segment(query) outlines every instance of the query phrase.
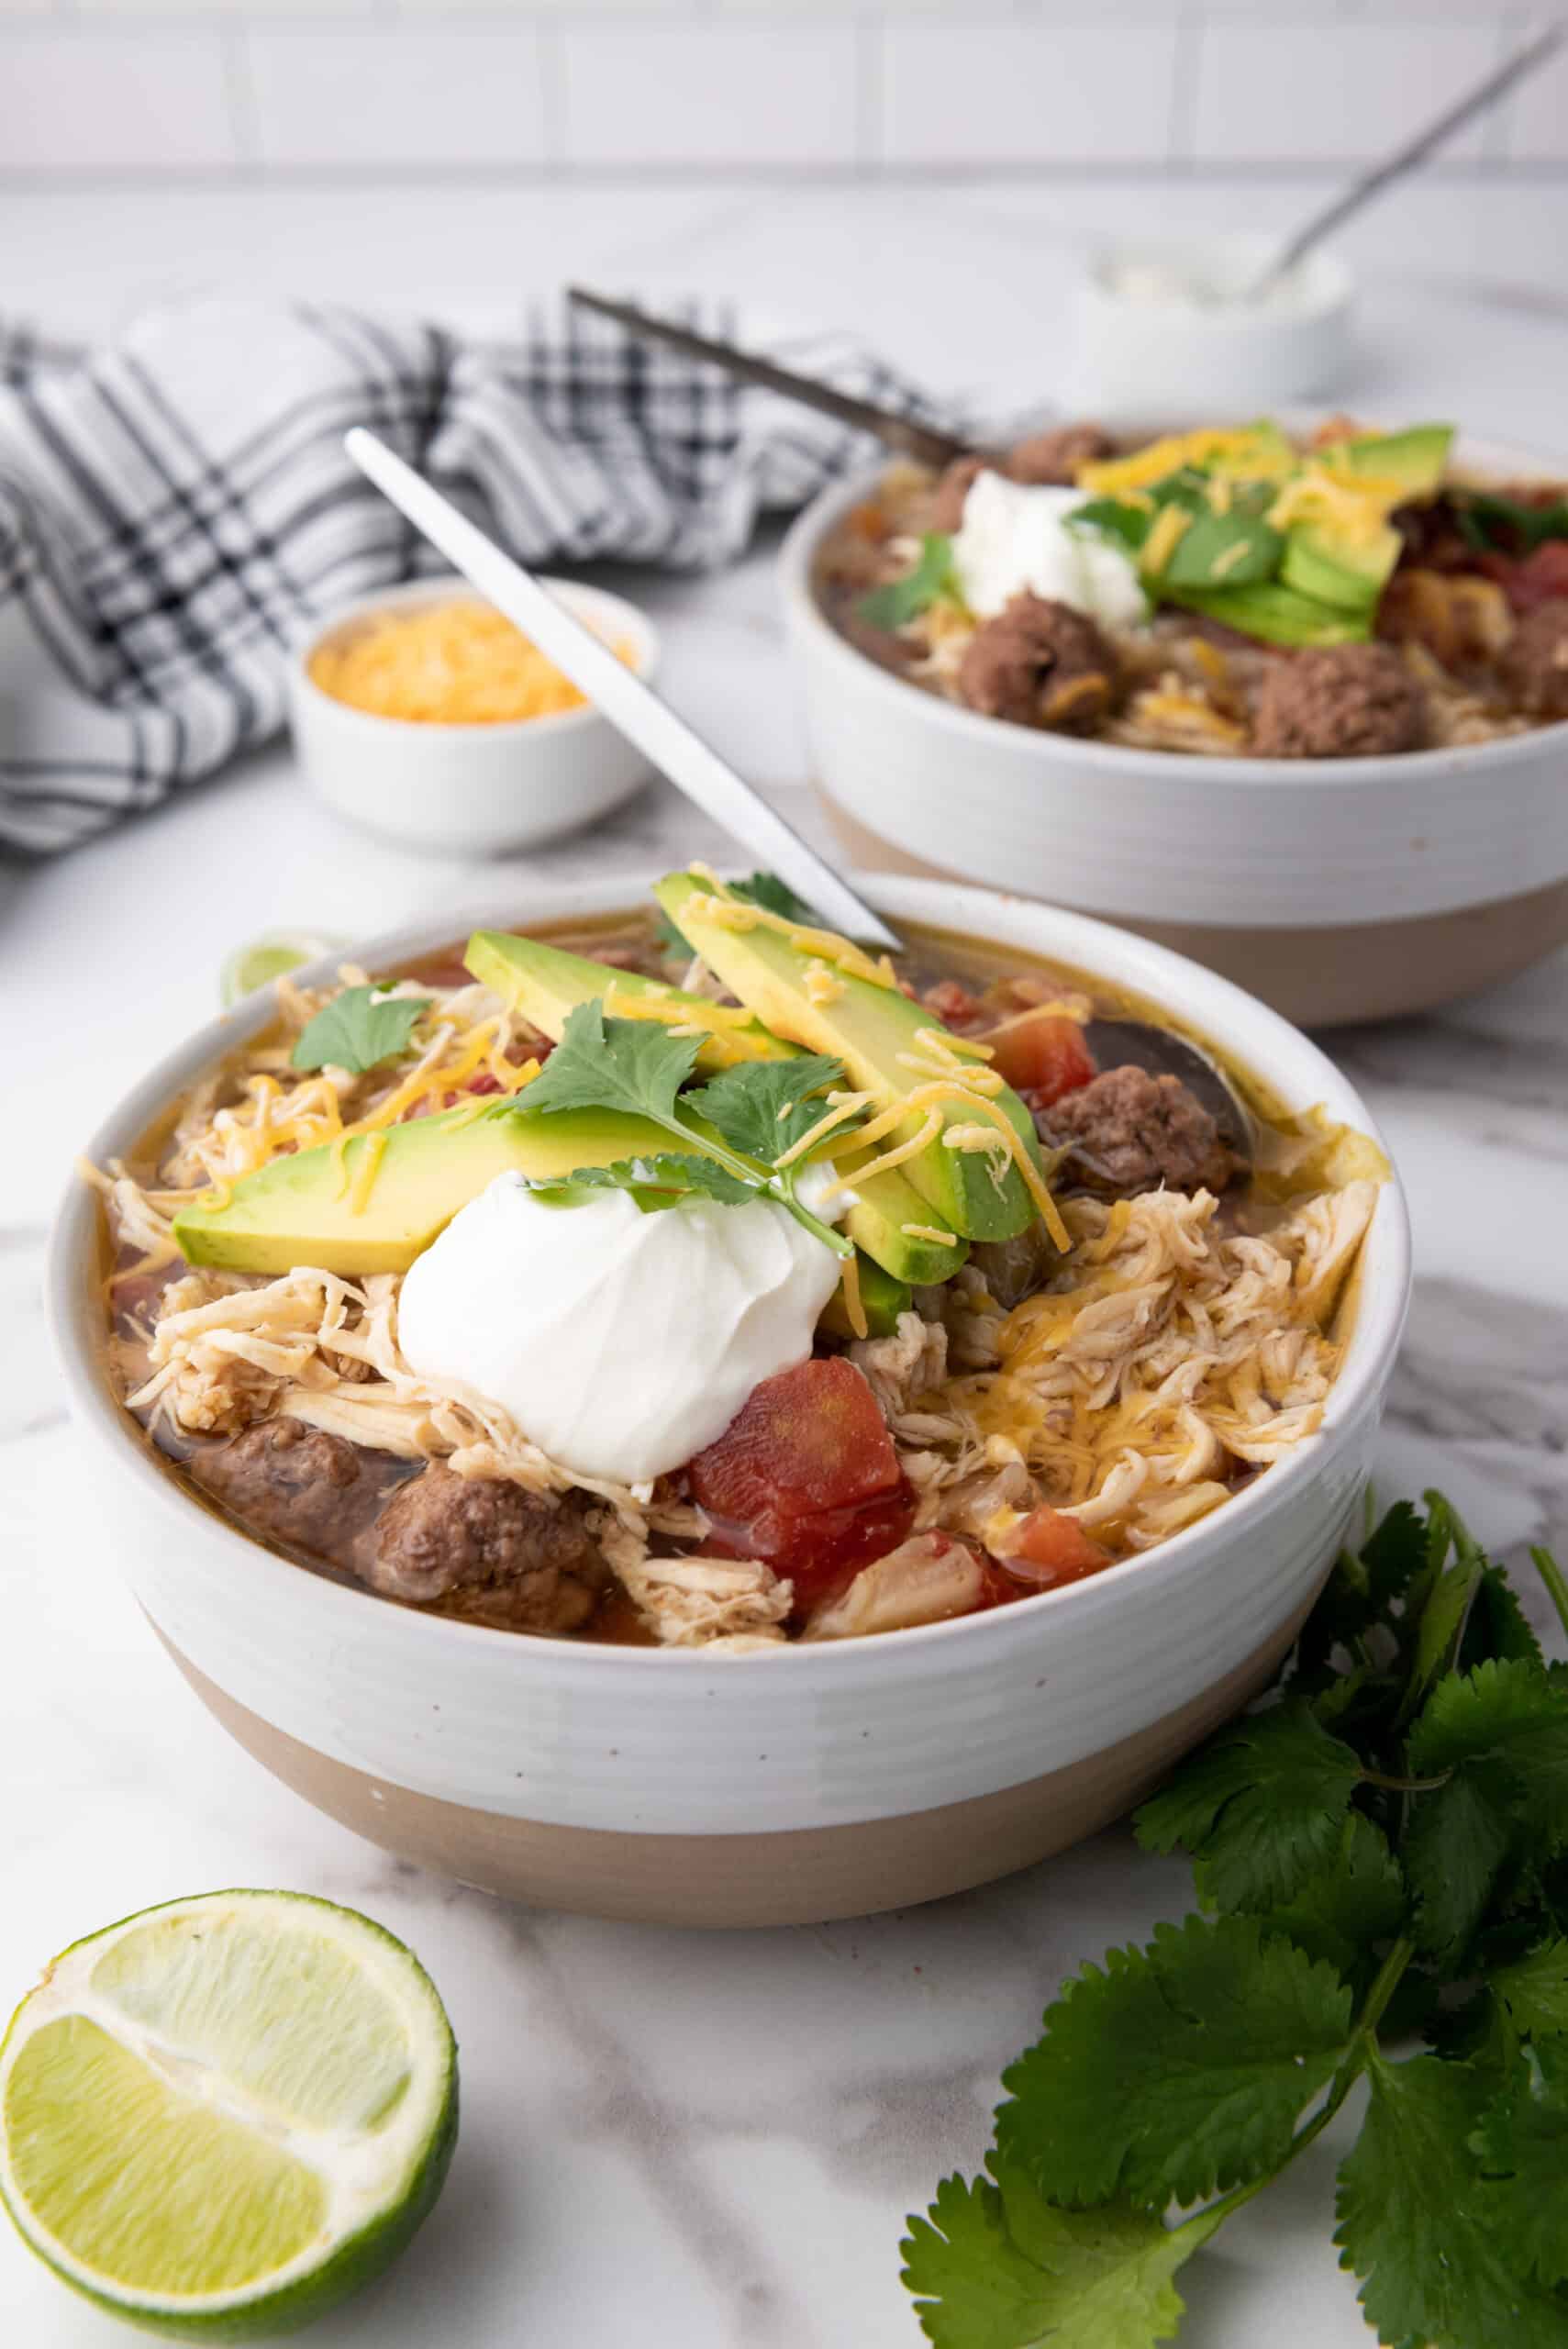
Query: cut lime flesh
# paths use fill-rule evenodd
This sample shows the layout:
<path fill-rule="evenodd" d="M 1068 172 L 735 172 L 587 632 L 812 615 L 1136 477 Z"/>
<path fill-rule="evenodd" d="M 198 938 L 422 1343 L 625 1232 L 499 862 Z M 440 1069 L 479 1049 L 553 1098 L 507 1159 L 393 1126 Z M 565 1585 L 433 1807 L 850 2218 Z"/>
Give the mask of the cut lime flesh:
<path fill-rule="evenodd" d="M 67 1950 L 17 2011 L 0 2053 L 0 2195 L 28 2243 L 67 2281 L 130 2321 L 174 2335 L 238 2340 L 295 2328 L 377 2273 L 415 2231 L 439 2194 L 456 2135 L 456 2047 L 433 1986 L 404 1945 L 356 1913 L 297 1895 L 233 1892 L 179 1901 L 126 1920 Z"/>
<path fill-rule="evenodd" d="M 252 993 L 295 969 L 343 947 L 347 941 L 337 936 L 305 931 L 283 930 L 265 933 L 228 954 L 220 972 L 220 996 L 223 1007 L 228 1009 Z"/>

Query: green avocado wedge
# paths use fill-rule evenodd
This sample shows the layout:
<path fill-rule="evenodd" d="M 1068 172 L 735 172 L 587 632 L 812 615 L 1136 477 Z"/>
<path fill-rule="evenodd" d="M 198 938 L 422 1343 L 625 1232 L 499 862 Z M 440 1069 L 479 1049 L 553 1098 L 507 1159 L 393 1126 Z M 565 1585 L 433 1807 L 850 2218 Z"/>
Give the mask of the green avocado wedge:
<path fill-rule="evenodd" d="M 913 1300 L 909 1284 L 895 1279 L 872 1259 L 862 1252 L 857 1264 L 861 1300 L 867 1326 L 865 1335 L 873 1339 L 895 1334 L 900 1315 L 912 1309 Z M 842 1286 L 835 1290 L 821 1316 L 819 1325 L 841 1339 L 851 1339 L 857 1334 L 850 1324 Z"/>
<path fill-rule="evenodd" d="M 715 892 L 715 884 L 690 872 L 669 874 L 654 891 L 672 920 L 728 987 L 773 1033 L 841 1061 L 854 1087 L 869 1092 L 883 1108 L 895 1108 L 925 1080 L 905 1060 L 929 1058 L 917 1041 L 918 1032 L 940 1029 L 933 1014 L 895 990 L 842 973 L 842 992 L 828 1004 L 815 1002 L 805 983 L 812 957 L 797 950 L 782 931 L 762 924 L 742 931 L 702 917 L 693 905 Z M 898 1170 L 926 1203 L 922 1219 L 971 1239 L 1014 1238 L 1035 1219 L 1035 1203 L 1015 1165 L 1000 1171 L 994 1153 L 947 1147 L 946 1130 L 982 1122 L 955 1103 L 939 1108 L 945 1133 Z M 1005 1088 L 995 1102 L 1040 1164 L 1033 1122 L 1023 1101 Z M 911 1113 L 906 1133 L 919 1131 L 919 1113 Z"/>
<path fill-rule="evenodd" d="M 673 1140 L 665 1129 L 639 1117 L 587 1108 L 532 1117 L 524 1108 L 499 1102 L 478 1114 L 463 1108 L 353 1140 L 339 1154 L 330 1144 L 278 1158 L 236 1183 L 219 1205 L 194 1204 L 174 1217 L 173 1236 L 187 1263 L 244 1273 L 280 1275 L 303 1264 L 347 1276 L 405 1271 L 460 1210 L 500 1174 L 514 1170 L 533 1180 L 562 1180 L 578 1168 L 668 1151 Z M 380 1143 L 379 1162 L 367 1176 L 365 1156 Z"/>
<path fill-rule="evenodd" d="M 559 1041 L 570 1012 L 583 1003 L 603 999 L 609 986 L 620 993 L 648 994 L 657 984 L 552 947 L 546 942 L 505 932 L 479 931 L 472 938 L 465 960 L 468 969 L 542 1032 Z M 867 1182 L 844 1219 L 844 1229 L 868 1258 L 899 1284 L 932 1286 L 952 1276 L 968 1254 L 962 1240 L 947 1243 L 914 1236 L 906 1227 L 932 1225 L 929 1205 L 897 1168 Z M 717 1027 L 698 1048 L 696 1068 L 710 1074 L 747 1059 L 790 1059 L 804 1048 L 773 1035 L 753 1013 L 749 1028 Z M 670 987 L 663 994 L 699 1025 L 710 1019 L 716 1007 L 705 997 Z M 857 1159 L 847 1153 L 839 1163 L 852 1175 Z"/>
<path fill-rule="evenodd" d="M 724 1009 L 706 998 L 560 949 L 541 940 L 500 931 L 480 930 L 472 935 L 464 958 L 468 971 L 540 1032 L 559 1041 L 570 1012 L 581 1004 L 601 999 L 610 986 L 622 997 L 660 997 L 678 1005 L 687 1023 L 709 1030 L 698 1047 L 696 1066 L 712 1074 L 746 1060 L 774 1061 L 794 1057 L 797 1048 L 776 1040 L 753 1015 L 743 1029 L 725 1016 Z"/>

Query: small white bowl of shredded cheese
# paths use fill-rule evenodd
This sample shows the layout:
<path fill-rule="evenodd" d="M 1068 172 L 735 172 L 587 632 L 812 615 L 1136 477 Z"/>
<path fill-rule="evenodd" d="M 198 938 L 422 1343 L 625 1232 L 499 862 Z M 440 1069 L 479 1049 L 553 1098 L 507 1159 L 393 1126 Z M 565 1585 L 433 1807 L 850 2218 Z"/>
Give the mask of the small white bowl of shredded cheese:
<path fill-rule="evenodd" d="M 380 590 L 345 607 L 295 647 L 289 667 L 290 718 L 296 753 L 309 785 L 345 819 L 406 845 L 460 857 L 519 850 L 588 826 L 637 792 L 651 772 L 642 757 L 513 625 L 455 576 L 439 576 Z M 656 666 L 657 638 L 648 618 L 626 599 L 596 588 L 550 578 L 543 583 L 646 680 Z"/>
<path fill-rule="evenodd" d="M 1340 389 L 1351 367 L 1354 285 L 1347 266 L 1331 252 L 1313 252 L 1255 302 L 1245 295 L 1274 254 L 1273 239 L 1244 235 L 1187 243 L 1129 242 L 1103 248 L 1089 257 L 1079 286 L 1076 308 L 1076 392 L 1095 403 L 1166 401 L 1219 405 L 1231 413 L 1256 403 L 1320 397 Z"/>

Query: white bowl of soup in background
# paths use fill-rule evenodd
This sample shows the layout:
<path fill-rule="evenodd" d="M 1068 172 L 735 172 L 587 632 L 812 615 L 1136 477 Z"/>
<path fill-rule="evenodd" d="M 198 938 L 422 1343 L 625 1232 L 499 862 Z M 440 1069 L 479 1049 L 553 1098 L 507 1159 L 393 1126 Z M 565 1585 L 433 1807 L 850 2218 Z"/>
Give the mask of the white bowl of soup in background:
<path fill-rule="evenodd" d="M 322 646 L 345 637 L 382 615 L 433 609 L 450 603 L 484 599 L 454 574 L 424 579 L 370 594 L 351 604 L 294 649 L 287 672 L 293 740 L 307 782 L 322 799 L 346 819 L 399 844 L 451 856 L 502 853 L 533 846 L 588 826 L 636 794 L 651 774 L 645 757 L 589 704 L 515 720 L 445 722 L 392 717 L 355 707 L 325 690 L 310 674 L 310 661 Z M 541 583 L 608 643 L 629 648 L 629 664 L 645 681 L 653 675 L 659 648 L 652 624 L 634 605 L 605 590 L 548 577 Z"/>
<path fill-rule="evenodd" d="M 1143 750 L 1034 729 L 975 713 L 906 682 L 853 647 L 834 628 L 812 591 L 814 560 L 826 535 L 878 485 L 886 461 L 823 493 L 792 527 L 780 555 L 782 591 L 818 790 L 852 857 L 869 865 L 1014 888 L 1115 921 L 1207 964 L 1305 1025 L 1370 1019 L 1421 1009 L 1507 977 L 1568 940 L 1568 725 L 1549 725 L 1489 743 L 1385 756 L 1318 760 L 1211 757 Z M 1495 478 L 1568 478 L 1568 462 L 1462 438 L 1452 462 Z M 1200 419 L 1109 418 L 1132 442 Z M 1312 419 L 1285 415 L 1288 429 L 1310 429 Z"/>
<path fill-rule="evenodd" d="M 115 1553 L 159 1635 L 206 1706 L 264 1765 L 319 1808 L 400 1855 L 469 1882 L 549 1906 L 663 1922 L 738 1925 L 813 1920 L 905 1905 L 980 1884 L 1069 1845 L 1119 1814 L 1267 1678 L 1292 1640 L 1340 1545 L 1363 1484 L 1407 1305 L 1410 1250 L 1404 1198 L 1394 1179 L 1381 1188 L 1347 1318 L 1346 1354 L 1319 1431 L 1186 1532 L 1077 1585 L 967 1619 L 880 1636 L 722 1656 L 535 1638 L 416 1612 L 294 1564 L 244 1533 L 177 1481 L 112 1392 L 104 1364 L 101 1211 L 96 1193 L 73 1182 L 55 1229 L 49 1281 L 53 1324 L 75 1411 L 114 1493 Z M 1331 1119 L 1376 1133 L 1362 1099 L 1318 1048 L 1239 989 L 1144 941 L 1023 899 L 905 877 L 867 876 L 861 885 L 895 924 L 920 922 L 1057 961 L 1150 999 L 1255 1073 L 1289 1110 L 1322 1104 Z M 153 1068 L 85 1145 L 95 1163 L 127 1152 L 183 1089 L 273 1017 L 261 996 L 206 1027 Z M 620 909 L 642 895 L 628 884 L 544 894 L 523 888 L 474 912 L 471 926 L 522 925 Z M 450 918 L 357 949 L 366 966 L 382 972 L 447 945 L 459 927 Z M 328 960 L 297 975 L 306 985 L 331 980 Z"/>

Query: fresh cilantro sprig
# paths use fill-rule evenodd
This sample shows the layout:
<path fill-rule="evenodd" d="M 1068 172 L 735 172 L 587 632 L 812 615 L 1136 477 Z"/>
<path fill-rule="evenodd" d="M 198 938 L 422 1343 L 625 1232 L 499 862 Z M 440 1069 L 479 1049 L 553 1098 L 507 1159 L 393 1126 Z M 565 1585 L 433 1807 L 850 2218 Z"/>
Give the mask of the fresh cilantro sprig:
<path fill-rule="evenodd" d="M 1174 2272 L 1238 2209 L 1291 2165 L 1365 2079 L 1367 2116 L 1339 2173 L 1336 2242 L 1380 2339 L 1413 2349 L 1560 2349 L 1568 2333 L 1568 1666 L 1547 1664 L 1505 1572 L 1487 1560 L 1446 1500 L 1429 1493 L 1425 1514 L 1401 1502 L 1337 1566 L 1269 1700 L 1193 1755 L 1137 1816 L 1145 1848 L 1193 1855 L 1202 1911 L 1081 1971 L 1046 2012 L 1042 2037 L 1007 2071 L 985 2178 L 945 2180 L 927 2218 L 911 2219 L 904 2272 L 928 2337 L 941 2349 L 1149 2349 L 1175 2333 L 1182 2311 Z M 1533 1560 L 1567 1631 L 1568 1583 L 1544 1551 Z M 1427 2052 L 1396 2052 L 1419 2031 Z"/>
<path fill-rule="evenodd" d="M 877 628 L 895 631 L 944 596 L 962 600 L 953 562 L 951 537 L 948 533 L 934 531 L 923 534 L 920 555 L 911 571 L 861 597 L 857 608 L 861 617 Z"/>
<path fill-rule="evenodd" d="M 758 1197 L 756 1185 L 731 1174 L 715 1160 L 690 1153 L 661 1152 L 581 1169 L 561 1178 L 536 1178 L 524 1185 L 548 1201 L 563 1205 L 580 1204 L 584 1195 L 601 1189 L 627 1191 L 646 1209 L 673 1204 L 679 1197 L 699 1195 L 729 1205 L 743 1205 Z"/>
<path fill-rule="evenodd" d="M 291 1053 L 291 1065 L 301 1070 L 316 1070 L 331 1065 L 360 1074 L 406 1052 L 417 1019 L 430 1008 L 430 999 L 395 996 L 373 985 L 347 988 L 324 1006 L 305 1027 Z"/>
<path fill-rule="evenodd" d="M 1496 551 L 1509 554 L 1529 554 L 1549 540 L 1568 538 L 1568 500 L 1558 498 L 1534 505 L 1502 493 L 1466 489 L 1449 492 L 1455 522 L 1469 545 L 1479 551 Z"/>
<path fill-rule="evenodd" d="M 788 920 L 807 924 L 818 922 L 817 913 L 774 874 L 760 870 L 746 878 L 727 884 L 728 895 L 756 905 Z M 660 910 L 656 925 L 660 944 L 668 956 L 691 955 L 691 945 L 665 911 Z"/>
<path fill-rule="evenodd" d="M 682 1090 L 693 1074 L 700 1038 L 675 1036 L 660 1022 L 606 1018 L 602 998 L 575 1007 L 544 1067 L 516 1103 L 516 1114 L 544 1115 L 573 1108 L 606 1109 L 638 1116 L 663 1127 L 683 1144 L 683 1155 L 706 1158 L 730 1178 L 732 1192 L 689 1181 L 680 1188 L 706 1187 L 707 1195 L 734 1204 L 746 1197 L 773 1197 L 840 1258 L 853 1253 L 852 1243 L 805 1207 L 796 1196 L 797 1167 L 777 1166 L 792 1141 L 824 1115 L 825 1104 L 812 1099 L 843 1076 L 841 1063 L 823 1056 L 801 1055 L 786 1063 L 745 1063 L 688 1095 Z M 624 1171 L 649 1163 L 634 1160 L 599 1170 L 579 1170 L 545 1187 L 558 1192 L 578 1184 L 642 1190 L 672 1187 Z"/>

